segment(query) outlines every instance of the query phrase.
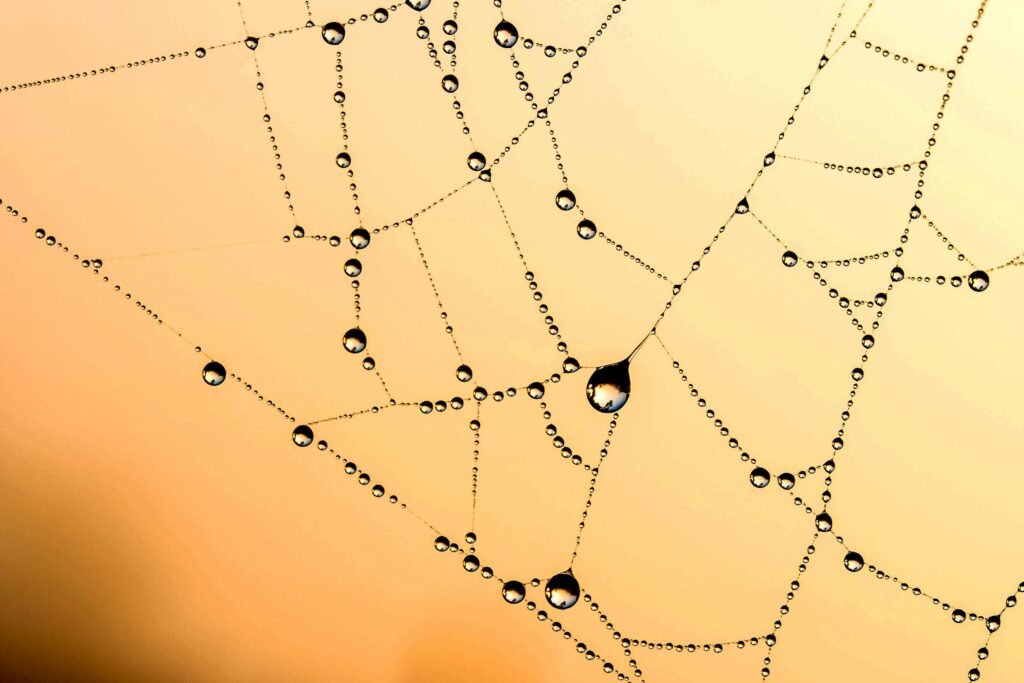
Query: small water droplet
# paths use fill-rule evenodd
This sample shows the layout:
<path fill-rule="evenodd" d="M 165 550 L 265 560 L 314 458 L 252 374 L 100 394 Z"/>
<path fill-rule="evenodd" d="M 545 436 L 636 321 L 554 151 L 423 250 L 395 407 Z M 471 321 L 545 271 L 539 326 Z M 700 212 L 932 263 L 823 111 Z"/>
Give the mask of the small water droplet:
<path fill-rule="evenodd" d="M 322 27 L 322 36 L 325 42 L 330 45 L 337 45 L 341 44 L 345 37 L 345 29 L 344 25 L 338 22 L 329 22 Z"/>
<path fill-rule="evenodd" d="M 792 251 L 786 251 L 782 256 L 782 263 L 787 267 L 793 267 L 797 265 L 798 261 L 798 257 L 796 253 Z"/>
<path fill-rule="evenodd" d="M 854 551 L 849 551 L 845 556 L 843 561 L 846 569 L 851 572 L 858 572 L 864 567 L 864 559 L 860 554 Z"/>
<path fill-rule="evenodd" d="M 502 589 L 502 596 L 509 604 L 518 604 L 524 600 L 526 592 L 525 586 L 519 581 L 512 580 L 504 582 Z"/>
<path fill-rule="evenodd" d="M 576 206 L 576 199 L 574 193 L 568 189 L 563 189 L 557 193 L 555 200 L 558 208 L 564 211 L 568 211 L 572 209 Z"/>
<path fill-rule="evenodd" d="M 989 275 L 984 271 L 980 270 L 976 270 L 969 275 L 967 279 L 968 285 L 970 289 L 976 292 L 981 292 L 986 290 L 989 285 Z"/>
<path fill-rule="evenodd" d="M 292 439 L 295 444 L 300 447 L 306 447 L 313 443 L 313 431 L 308 425 L 299 425 L 292 431 Z"/>
<path fill-rule="evenodd" d="M 512 48 L 516 43 L 519 36 L 517 29 L 513 24 L 507 21 L 500 21 L 494 29 L 494 39 L 497 45 L 504 48 Z"/>
<path fill-rule="evenodd" d="M 755 467 L 750 474 L 750 483 L 756 488 L 763 488 L 767 487 L 770 481 L 770 474 L 764 467 Z"/>
<path fill-rule="evenodd" d="M 202 376 L 205 382 L 211 386 L 218 386 L 223 383 L 226 377 L 226 370 L 222 364 L 216 361 L 211 361 L 203 367 Z"/>
<path fill-rule="evenodd" d="M 590 219 L 583 219 L 578 223 L 577 230 L 578 236 L 583 239 L 586 240 L 592 239 L 597 233 L 595 224 Z"/>
<path fill-rule="evenodd" d="M 345 333 L 343 339 L 343 343 L 345 350 L 353 354 L 362 352 L 366 347 L 367 340 L 364 332 L 358 328 L 352 328 Z"/>

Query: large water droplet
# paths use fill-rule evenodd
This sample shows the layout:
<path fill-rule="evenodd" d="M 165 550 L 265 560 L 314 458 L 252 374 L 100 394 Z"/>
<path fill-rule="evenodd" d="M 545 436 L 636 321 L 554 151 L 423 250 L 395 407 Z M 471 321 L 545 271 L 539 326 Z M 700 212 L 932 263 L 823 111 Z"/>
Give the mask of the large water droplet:
<path fill-rule="evenodd" d="M 345 29 L 344 25 L 338 22 L 329 22 L 322 27 L 322 35 L 325 42 L 331 45 L 339 45 L 345 39 Z"/>
<path fill-rule="evenodd" d="M 612 413 L 621 409 L 627 402 L 630 392 L 629 363 L 628 359 L 614 364 L 599 367 L 591 375 L 586 390 L 587 399 L 596 410 L 606 413 Z"/>
<path fill-rule="evenodd" d="M 226 375 L 226 371 L 223 365 L 216 361 L 211 361 L 204 366 L 202 373 L 203 378 L 206 383 L 211 386 L 218 386 L 224 382 Z"/>
<path fill-rule="evenodd" d="M 513 47 L 517 42 L 519 35 L 515 26 L 507 21 L 500 21 L 494 30 L 494 40 L 500 47 L 507 48 Z"/>
<path fill-rule="evenodd" d="M 573 575 L 571 569 L 551 577 L 545 587 L 545 596 L 550 605 L 557 609 L 568 609 L 576 604 L 580 595 L 579 583 Z"/>
<path fill-rule="evenodd" d="M 421 11 L 427 8 L 430 4 L 431 0 L 406 0 L 406 4 L 413 9 L 417 11 Z"/>

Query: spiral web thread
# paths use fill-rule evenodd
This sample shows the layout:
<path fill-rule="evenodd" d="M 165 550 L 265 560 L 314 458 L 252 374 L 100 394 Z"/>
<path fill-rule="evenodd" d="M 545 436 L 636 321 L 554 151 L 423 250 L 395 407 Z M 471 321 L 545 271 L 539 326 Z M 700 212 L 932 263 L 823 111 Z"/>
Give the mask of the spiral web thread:
<path fill-rule="evenodd" d="M 485 435 L 484 405 L 524 395 L 539 402 L 545 422 L 551 418 L 543 394 L 565 374 L 580 371 L 546 302 L 538 308 L 564 362 L 552 375 L 494 393 L 480 387 L 450 400 L 395 400 L 375 359 L 364 355 L 362 366 L 376 375 L 387 402 L 348 413 L 302 420 L 267 397 L 251 381 L 225 368 L 107 274 L 103 258 L 84 258 L 43 228 L 33 228 L 36 239 L 66 255 L 209 360 L 202 375 L 214 387 L 229 379 L 294 425 L 292 439 L 298 446 L 316 445 L 379 498 L 386 498 L 430 529 L 436 549 L 459 556 L 462 569 L 495 581 L 507 602 L 525 607 L 582 655 L 619 680 L 645 680 L 636 655 L 642 650 L 721 653 L 728 649 L 766 647 L 760 678 L 771 676 L 771 649 L 820 540 L 829 538 L 844 548 L 846 569 L 865 572 L 932 602 L 958 622 L 972 621 L 985 625 L 984 640 L 966 678 L 978 681 L 991 639 L 1001 626 L 1004 613 L 1016 604 L 1015 593 L 1024 592 L 1024 582 L 1014 588 L 999 611 L 988 614 L 955 606 L 869 563 L 834 530 L 828 508 L 835 458 L 813 463 L 795 473 L 783 472 L 773 476 L 745 451 L 687 375 L 658 330 L 690 278 L 695 276 L 719 239 L 739 216 L 755 222 L 782 247 L 784 267 L 805 266 L 819 286 L 827 286 L 822 271 L 829 267 L 850 267 L 886 259 L 893 263 L 887 290 L 867 299 L 847 298 L 834 288 L 828 290 L 861 336 L 863 366 L 875 341 L 886 303 L 902 281 L 921 281 L 985 291 L 992 271 L 1024 265 L 1024 253 L 982 269 L 947 238 L 920 207 L 928 164 L 956 78 L 956 68 L 922 63 L 857 35 L 859 27 L 876 3 L 870 0 L 855 11 L 843 0 L 827 35 L 821 57 L 811 67 L 812 74 L 775 141 L 736 206 L 724 207 L 725 221 L 711 232 L 705 247 L 681 277 L 675 280 L 591 222 L 570 186 L 549 109 L 574 80 L 577 69 L 627 8 L 643 0 L 620 0 L 581 46 L 565 47 L 536 41 L 505 17 L 502 0 L 493 0 L 496 49 L 507 50 L 521 90 L 533 114 L 496 157 L 488 160 L 475 151 L 467 163 L 475 175 L 407 217 L 372 229 L 362 223 L 354 163 L 349 153 L 344 88 L 344 36 L 347 30 L 372 30 L 398 12 L 418 12 L 416 40 L 425 41 L 429 58 L 440 74 L 442 89 L 451 94 L 457 124 L 476 150 L 468 117 L 458 95 L 458 0 L 442 8 L 443 0 L 410 0 L 404 5 L 389 5 L 341 22 L 315 21 L 315 3 L 304 0 L 305 23 L 258 36 L 250 36 L 243 1 L 237 3 L 243 34 L 238 40 L 2 87 L 0 95 L 194 57 L 205 59 L 218 49 L 250 50 L 265 123 L 288 212 L 295 218 L 295 208 L 272 124 L 258 55 L 260 42 L 299 32 L 318 32 L 335 51 L 338 114 L 342 141 L 337 162 L 349 180 L 357 227 L 347 240 L 356 256 L 390 231 L 408 231 L 413 239 L 446 332 L 460 363 L 459 380 L 472 380 L 415 225 L 417 219 L 474 184 L 486 184 L 511 239 L 534 301 L 541 301 L 537 274 L 532 271 L 492 174 L 527 134 L 547 136 L 563 186 L 555 197 L 558 209 L 580 213 L 579 236 L 606 244 L 658 280 L 673 283 L 671 293 L 629 358 L 645 349 L 660 348 L 698 406 L 742 461 L 756 466 L 749 476 L 754 487 L 765 488 L 774 479 L 797 508 L 813 519 L 813 533 L 790 584 L 778 619 L 730 642 L 682 643 L 637 637 L 616 625 L 593 595 L 581 589 L 577 609 L 591 612 L 622 652 L 606 646 L 588 646 L 556 621 L 557 605 L 552 613 L 525 599 L 526 586 L 483 564 L 475 554 L 478 468 Z M 882 165 L 850 165 L 784 154 L 785 136 L 815 82 L 838 53 L 855 45 L 917 70 L 945 77 L 945 88 L 920 159 Z M 425 414 L 464 409 L 475 417 L 468 421 L 473 443 L 471 526 L 463 548 L 327 443 L 314 437 L 316 425 L 410 407 Z M 917 188 L 906 226 L 890 245 L 869 254 L 801 261 L 748 200 L 761 176 L 777 163 L 811 163 L 826 170 L 878 178 L 907 173 L 918 175 Z M 926 236 L 932 233 L 971 270 L 951 275 L 905 274 L 900 264 L 914 226 L 927 223 Z M 568 569 L 576 559 L 604 458 L 608 456 L 620 415 L 610 414 L 605 444 L 595 459 L 575 452 L 552 424 L 545 429 L 567 462 L 588 472 L 589 487 Z M 573 61 L 560 86 L 544 97 L 531 91 L 516 54 L 523 50 L 541 51 L 549 57 L 570 56 Z M 796 481 L 824 473 L 821 508 L 811 506 L 794 492 Z M 951 64 L 963 65 L 985 11 L 987 0 L 981 3 Z M 354 330 L 359 331 L 361 304 L 358 278 L 363 265 L 354 257 L 345 268 L 352 281 Z M 348 246 L 340 236 L 310 235 L 298 225 L 283 237 L 285 243 L 304 238 L 336 247 Z M 845 411 L 830 447 L 837 453 L 842 450 L 849 411 Z M 227 248 L 270 241 L 255 241 L 199 246 L 160 254 Z M 849 408 L 865 373 L 861 366 L 853 371 Z M 29 218 L 4 199 L 7 214 L 27 226 Z M 842 19 L 854 13 L 853 29 L 844 35 L 836 33 Z M 350 352 L 361 354 L 365 349 L 354 335 Z M 109 261 L 153 255 L 146 253 L 105 259 Z M 427 19 L 442 29 L 434 35 Z"/>

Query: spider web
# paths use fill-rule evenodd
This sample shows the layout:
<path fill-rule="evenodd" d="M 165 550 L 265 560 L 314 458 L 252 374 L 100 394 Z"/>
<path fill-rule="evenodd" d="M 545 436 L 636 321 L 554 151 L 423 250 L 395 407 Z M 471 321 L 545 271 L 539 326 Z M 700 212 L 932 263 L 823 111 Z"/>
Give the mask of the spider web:
<path fill-rule="evenodd" d="M 260 37 L 254 51 L 226 27 L 222 44 L 197 37 L 197 48 L 10 87 L 4 98 L 54 98 L 49 123 L 76 150 L 53 177 L 86 175 L 88 159 L 107 157 L 129 169 L 102 181 L 133 196 L 99 210 L 73 185 L 56 209 L 41 182 L 3 200 L 8 214 L 60 241 L 81 268 L 200 353 L 227 366 L 230 380 L 293 425 L 309 424 L 340 476 L 349 461 L 374 484 L 420 521 L 424 544 L 442 534 L 459 545 L 450 562 L 458 572 L 470 546 L 495 573 L 489 592 L 500 602 L 502 581 L 540 579 L 517 608 L 528 611 L 589 661 L 593 674 L 657 680 L 674 672 L 656 659 L 723 650 L 706 675 L 729 679 L 724 658 L 738 656 L 752 679 L 773 651 L 778 606 L 798 612 L 814 600 L 784 583 L 831 566 L 828 593 L 875 573 L 892 592 L 919 587 L 893 569 L 917 564 L 870 549 L 881 515 L 841 484 L 847 458 L 894 448 L 883 436 L 907 430 L 893 406 L 919 399 L 917 391 L 870 393 L 873 375 L 900 371 L 900 354 L 862 363 L 867 333 L 884 349 L 889 324 L 905 340 L 936 306 L 955 321 L 998 291 L 1018 262 L 1007 230 L 988 243 L 954 227 L 970 210 L 938 197 L 957 185 L 940 166 L 921 200 L 910 199 L 922 169 L 921 129 L 928 132 L 942 91 L 970 77 L 954 60 L 975 9 L 950 10 L 963 30 L 903 57 L 873 41 L 902 39 L 900 11 L 872 24 L 872 3 L 820 10 L 819 31 L 793 39 L 797 45 L 740 77 L 724 77 L 725 96 L 714 100 L 677 70 L 697 29 L 684 28 L 664 53 L 637 56 L 623 72 L 614 42 L 659 35 L 658 13 L 632 0 L 613 12 L 569 5 L 560 18 L 529 18 L 529 7 L 452 6 L 435 0 L 424 12 L 390 5 L 387 19 L 314 4 L 307 23 L 295 9 L 239 5 L 246 35 Z M 586 405 L 583 388 L 593 368 L 625 358 L 639 341 L 644 345 L 632 364 L 634 394 L 616 419 L 607 461 L 599 458 L 609 421 Z M 991 636 L 976 625 L 1007 610 L 997 602 L 1015 580 L 1007 571 L 986 605 L 944 599 L 948 590 L 969 593 L 950 562 L 933 576 L 944 597 L 916 596 L 932 620 L 961 607 L 975 631 L 970 645 L 957 635 L 959 662 Z M 543 582 L 568 566 L 592 471 L 601 468 L 574 568 L 585 597 L 564 614 L 544 602 Z M 354 324 L 353 293 L 340 265 L 351 256 L 363 261 L 357 305 L 374 367 L 367 371 L 340 348 L 340 334 Z M 163 165 L 188 169 L 174 178 L 192 225 L 182 230 L 183 213 L 162 216 L 153 183 Z M 153 132 L 137 124 L 169 98 L 175 105 L 166 136 L 195 146 L 145 153 Z M 677 140 L 702 160 L 697 169 L 655 146 L 692 109 L 707 118 Z M 877 315 L 899 305 L 903 287 L 922 287 L 943 278 L 940 303 L 914 301 L 903 321 Z M 796 488 L 755 491 L 748 482 L 754 465 L 795 476 Z M 762 163 L 806 75 L 812 82 L 770 165 Z M 864 367 L 848 427 L 843 420 L 842 449 L 833 453 L 839 414 L 851 396 L 851 367 Z M 509 52 L 495 45 L 491 33 L 503 14 L 519 28 L 521 43 Z M 738 583 L 733 590 L 702 595 L 668 590 L 683 570 L 688 584 Z M 688 25 L 726 36 L 728 18 L 695 8 Z M 699 526 L 730 509 L 741 511 L 707 548 Z M 579 32 L 547 58 L 541 32 L 569 25 Z M 338 47 L 324 45 L 322 25 L 353 16 Z M 74 234 L 67 216 L 114 226 L 95 237 Z M 580 211 L 560 212 L 553 199 L 564 183 L 559 161 Z M 454 8 L 458 13 L 454 69 L 441 45 Z M 490 180 L 465 169 L 466 154 L 484 152 Z M 701 550 L 701 562 L 680 567 L 676 540 Z M 848 550 L 863 552 L 866 568 L 848 576 L 842 562 Z M 371 235 L 366 251 L 352 249 L 348 233 L 361 224 Z M 825 508 L 834 513 L 836 531 L 814 531 L 814 517 Z M 969 292 L 968 276 L 988 272 L 994 291 Z M 581 242 L 575 224 L 585 215 L 601 234 Z M 457 383 L 454 368 L 463 361 L 474 368 L 473 383 Z M 442 75 L 455 72 L 461 84 L 453 95 L 438 87 Z M 351 179 L 334 161 L 343 147 L 352 153 Z M 716 54 L 705 47 L 703 67 L 717 79 Z M 739 109 L 736 127 L 706 124 Z M 871 487 L 872 472 L 853 468 L 853 482 Z M 836 461 L 835 486 L 823 486 L 828 460 Z M 563 372 L 566 355 L 581 360 L 579 373 Z M 530 382 L 544 383 L 543 399 L 528 397 Z M 799 257 L 793 269 L 779 263 L 790 249 Z M 663 105 L 654 111 L 637 106 L 646 96 Z M 488 390 L 479 407 L 471 392 L 477 384 Z M 247 154 L 219 164 L 220 150 Z M 628 132 L 647 144 L 616 144 Z M 808 202 L 801 189 L 813 183 L 818 197 Z M 897 284 L 889 273 L 898 263 L 906 273 Z M 908 204 L 920 205 L 923 216 L 908 219 Z M 338 88 L 346 93 L 342 107 L 329 99 Z M 752 168 L 765 170 L 746 193 Z"/>

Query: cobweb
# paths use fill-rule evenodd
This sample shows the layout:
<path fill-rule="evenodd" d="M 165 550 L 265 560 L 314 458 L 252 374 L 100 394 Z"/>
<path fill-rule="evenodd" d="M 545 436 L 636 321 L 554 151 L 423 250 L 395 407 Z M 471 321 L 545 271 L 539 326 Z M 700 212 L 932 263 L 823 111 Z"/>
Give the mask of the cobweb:
<path fill-rule="evenodd" d="M 488 596 L 553 634 L 596 680 L 689 680 L 693 672 L 670 658 L 709 657 L 703 679 L 863 680 L 858 668 L 912 625 L 839 638 L 855 645 L 842 672 L 801 667 L 820 634 L 842 597 L 873 576 L 878 610 L 910 598 L 916 620 L 956 624 L 940 636 L 944 653 L 897 657 L 893 680 L 978 680 L 1021 591 L 1019 546 L 984 527 L 996 518 L 1018 529 L 1012 436 L 993 433 L 1004 419 L 969 410 L 988 392 L 1014 406 L 1021 370 L 1008 359 L 1004 379 L 972 370 L 1015 354 L 1011 283 L 1024 260 L 1014 229 L 972 226 L 979 207 L 998 205 L 1016 222 L 1020 192 L 1005 178 L 1021 136 L 1008 108 L 972 83 L 974 62 L 1006 68 L 1021 13 L 1009 5 L 891 7 L 871 1 L 735 9 L 620 0 L 617 4 L 417 0 L 376 8 L 323 0 L 269 4 L 243 1 L 202 8 L 173 51 L 152 54 L 168 37 L 145 33 L 127 41 L 147 56 L 99 65 L 31 80 L 38 67 L 20 62 L 0 92 L 10 128 L 52 129 L 52 150 L 13 150 L 12 181 L 25 198 L 4 191 L 3 208 L 42 249 L 66 255 L 83 274 L 160 326 L 195 356 L 189 371 L 219 394 L 228 385 L 252 396 L 320 476 L 342 476 L 377 514 L 407 514 L 406 534 L 459 572 L 486 582 Z M 986 491 L 965 499 L 928 462 L 970 467 Z M 89 185 L 91 158 L 125 168 Z M 974 420 L 981 435 L 950 437 L 943 432 L 959 420 Z M 961 372 L 949 371 L 945 350 L 961 360 Z M 776 649 L 795 653 L 778 672 Z M 57 204 L 46 182 L 62 183 Z"/>

